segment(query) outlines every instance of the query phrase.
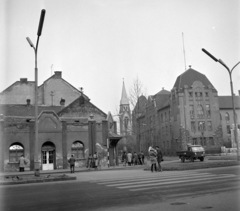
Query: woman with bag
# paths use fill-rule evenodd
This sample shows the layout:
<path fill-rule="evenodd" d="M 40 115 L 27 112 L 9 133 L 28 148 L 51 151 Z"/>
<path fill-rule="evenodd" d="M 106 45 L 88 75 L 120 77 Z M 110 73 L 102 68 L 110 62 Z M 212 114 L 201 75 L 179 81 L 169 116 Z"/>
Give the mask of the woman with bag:
<path fill-rule="evenodd" d="M 154 148 L 150 147 L 149 148 L 149 156 L 151 164 L 151 171 L 153 172 L 154 171 L 153 168 L 155 169 L 155 172 L 157 172 L 157 166 L 156 168 L 157 158 L 157 152 Z"/>

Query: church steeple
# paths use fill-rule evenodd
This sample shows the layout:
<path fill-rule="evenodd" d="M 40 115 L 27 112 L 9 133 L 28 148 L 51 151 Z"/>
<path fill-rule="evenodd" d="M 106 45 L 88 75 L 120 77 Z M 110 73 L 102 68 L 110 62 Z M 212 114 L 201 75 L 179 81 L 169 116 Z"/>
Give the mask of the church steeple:
<path fill-rule="evenodd" d="M 121 100 L 120 101 L 120 105 L 129 105 L 129 102 L 126 91 L 124 82 L 123 80 L 122 93 Z"/>
<path fill-rule="evenodd" d="M 126 135 L 130 133 L 131 129 L 132 122 L 131 119 L 131 114 L 129 100 L 127 96 L 127 94 L 124 82 L 123 80 L 122 93 L 122 94 L 120 102 L 120 112 L 119 110 L 120 117 L 119 115 L 120 123 L 120 134 L 125 136 Z"/>

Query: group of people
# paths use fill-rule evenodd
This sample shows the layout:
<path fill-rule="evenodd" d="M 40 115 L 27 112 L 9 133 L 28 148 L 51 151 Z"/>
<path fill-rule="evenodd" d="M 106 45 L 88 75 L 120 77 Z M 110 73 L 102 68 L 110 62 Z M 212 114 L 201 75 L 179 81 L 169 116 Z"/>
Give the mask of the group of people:
<path fill-rule="evenodd" d="M 143 165 L 144 163 L 144 153 L 142 151 L 137 154 L 136 152 L 130 153 L 132 152 L 128 152 L 128 153 L 124 151 L 122 155 L 122 162 L 124 166 L 129 165 L 127 166 L 136 165 Z"/>
<path fill-rule="evenodd" d="M 156 173 L 158 171 L 161 172 L 162 170 L 161 163 L 163 160 L 163 156 L 161 151 L 159 147 L 157 145 L 154 149 L 154 147 L 149 147 L 149 157 L 151 164 L 151 170 L 153 173 L 154 169 Z"/>
<path fill-rule="evenodd" d="M 87 165 L 86 167 L 90 170 L 91 167 L 97 169 L 99 165 L 99 161 L 97 152 L 95 152 L 92 157 L 92 154 L 89 154 L 89 156 L 87 160 Z M 71 155 L 71 156 L 68 161 L 70 165 L 70 169 L 71 173 L 74 173 L 75 169 L 75 165 L 76 159 L 75 161 L 74 155 Z"/>

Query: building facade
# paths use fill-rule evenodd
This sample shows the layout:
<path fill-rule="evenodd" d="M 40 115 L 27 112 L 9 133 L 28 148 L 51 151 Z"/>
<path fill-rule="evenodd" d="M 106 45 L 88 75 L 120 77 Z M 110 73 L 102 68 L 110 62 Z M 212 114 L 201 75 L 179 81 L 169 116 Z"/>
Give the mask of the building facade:
<path fill-rule="evenodd" d="M 163 90 L 149 97 L 145 106 L 144 113 L 133 124 L 145 125 L 144 127 L 140 127 L 141 131 L 140 130 L 141 137 L 139 146 L 144 148 L 145 153 L 149 146 L 159 145 L 165 154 L 171 155 L 175 155 L 176 151 L 186 149 L 187 144 L 200 144 L 204 146 L 207 153 L 213 153 L 220 152 L 221 146 L 231 147 L 231 130 L 233 122 L 233 117 L 231 101 L 230 100 L 231 96 L 223 97 L 224 96 L 219 96 L 217 91 L 206 76 L 195 70 L 190 67 L 186 72 L 177 77 L 176 81 L 171 91 Z M 237 116 L 237 123 L 239 128 L 239 122 L 240 108 L 239 97 L 235 96 L 235 105 Z"/>
<path fill-rule="evenodd" d="M 23 95 L 18 98 L 15 102 L 12 101 L 7 104 L 0 104 L 0 148 L 1 152 L 0 171 L 14 171 L 18 170 L 18 160 L 22 154 L 29 162 L 29 169 L 34 171 L 34 158 L 37 154 L 41 170 L 47 170 L 68 168 L 68 158 L 73 154 L 77 160 L 76 167 L 86 167 L 86 161 L 89 155 L 98 152 L 100 159 L 107 161 L 107 151 L 110 151 L 109 160 L 109 165 L 116 165 L 117 155 L 116 150 L 118 142 L 121 138 L 117 133 L 116 123 L 107 114 L 91 103 L 87 96 L 70 85 L 58 75 L 57 78 L 53 77 L 43 83 L 47 86 L 44 87 L 45 93 L 57 89 L 63 92 L 54 92 L 60 101 L 51 101 L 51 98 L 44 98 L 44 104 L 38 104 L 38 142 L 35 141 L 35 106 L 30 103 L 31 99 L 25 98 L 25 103 L 20 104 Z M 5 100 L 12 98 L 15 91 L 8 90 L 8 92 L 4 91 Z M 76 96 L 74 100 L 66 105 L 66 99 L 70 100 Z M 35 144 L 38 143 L 38 152 L 35 152 Z M 16 89 L 14 84 L 11 89 Z M 22 84 L 23 88 L 27 84 Z M 21 84 L 17 83 L 19 87 Z M 6 95 L 9 93 L 10 97 Z"/>

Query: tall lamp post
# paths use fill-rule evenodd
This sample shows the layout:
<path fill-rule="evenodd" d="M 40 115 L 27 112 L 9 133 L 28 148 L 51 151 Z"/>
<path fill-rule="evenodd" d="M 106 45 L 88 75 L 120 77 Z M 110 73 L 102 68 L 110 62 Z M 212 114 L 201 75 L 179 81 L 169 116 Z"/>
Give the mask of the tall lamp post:
<path fill-rule="evenodd" d="M 39 169 L 38 150 L 38 125 L 37 121 L 38 113 L 38 77 L 37 58 L 37 54 L 39 39 L 41 35 L 44 21 L 45 13 L 46 12 L 44 8 L 41 12 L 37 35 L 38 35 L 36 45 L 35 47 L 29 37 L 26 38 L 31 47 L 34 49 L 35 59 L 35 138 L 34 157 L 34 162 L 35 176 L 39 176 Z"/>
<path fill-rule="evenodd" d="M 235 110 L 234 97 L 233 88 L 232 77 L 232 73 L 234 69 L 240 62 L 240 61 L 230 70 L 228 66 L 220 59 L 217 59 L 211 54 L 206 50 L 203 48 L 202 47 L 202 51 L 205 53 L 210 57 L 216 62 L 218 62 L 226 68 L 229 74 L 230 80 L 231 94 L 232 98 L 233 112 L 234 126 L 235 124 L 234 133 L 234 138 L 235 142 L 237 145 L 237 158 L 238 162 L 240 160 L 239 153 L 239 146 L 237 132 L 236 114 Z"/>

